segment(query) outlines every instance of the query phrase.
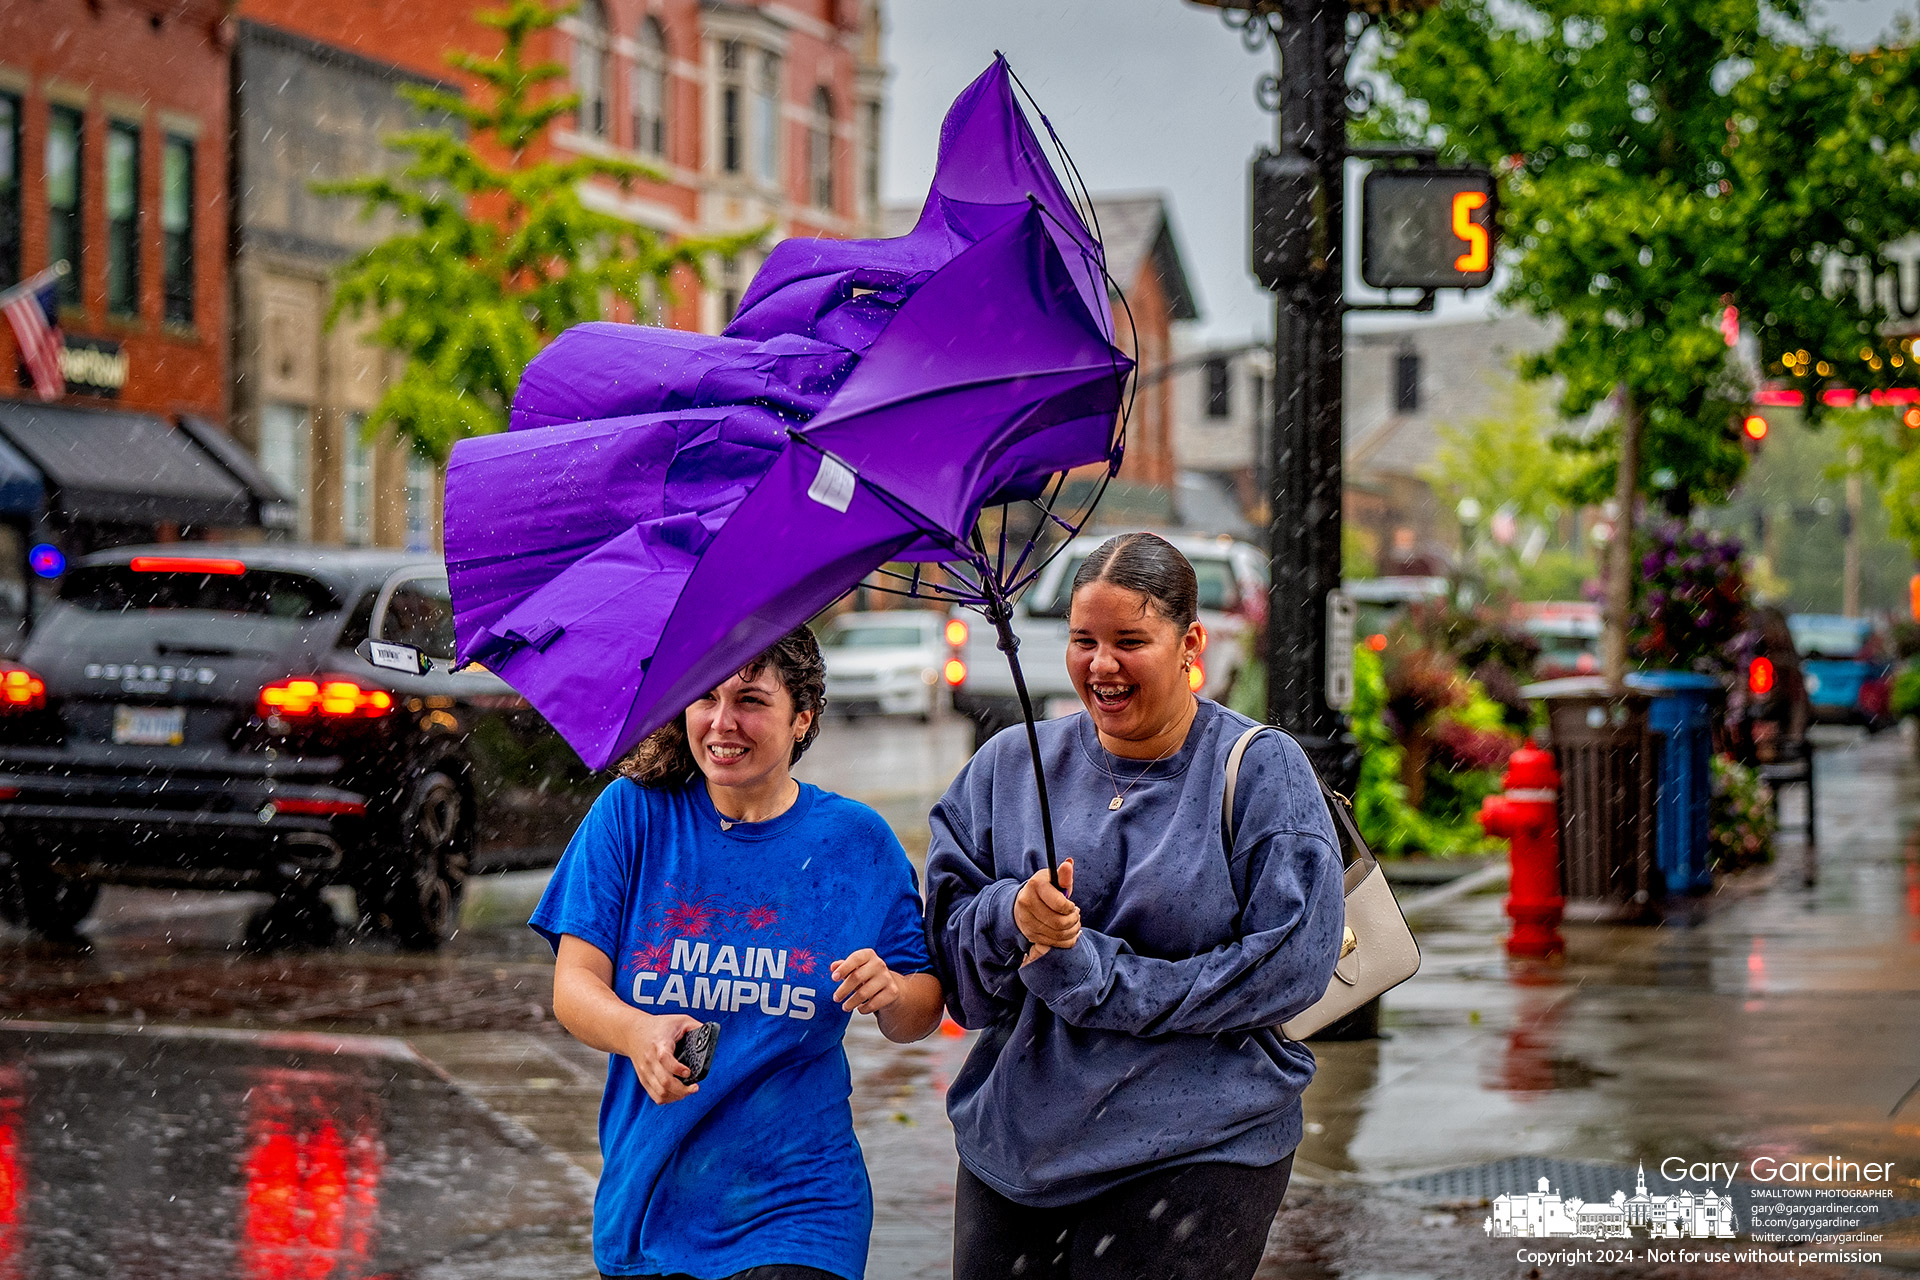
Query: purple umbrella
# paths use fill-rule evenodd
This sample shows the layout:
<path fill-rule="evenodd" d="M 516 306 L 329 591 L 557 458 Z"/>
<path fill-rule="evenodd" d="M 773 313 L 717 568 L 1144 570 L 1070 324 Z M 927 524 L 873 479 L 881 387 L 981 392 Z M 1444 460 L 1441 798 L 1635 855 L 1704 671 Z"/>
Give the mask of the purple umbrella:
<path fill-rule="evenodd" d="M 895 240 L 786 240 L 769 255 L 726 333 L 717 337 L 611 323 L 570 329 L 527 368 L 506 434 L 461 441 L 447 470 L 446 543 L 461 660 L 485 663 L 526 696 L 594 768 L 607 766 L 790 630 L 890 561 L 930 562 L 893 588 L 981 608 L 998 629 L 1025 704 L 1007 603 L 1039 570 L 1033 546 L 1013 550 L 989 551 L 977 530 L 984 507 L 1031 501 L 1069 535 L 1078 524 L 1051 514 L 1069 469 L 1096 463 L 1116 472 L 1124 442 L 1119 413 L 1131 363 L 1114 345 L 1102 252 L 1061 187 L 1012 93 L 1011 72 L 999 58 L 949 110 L 934 184 L 915 230 Z"/>

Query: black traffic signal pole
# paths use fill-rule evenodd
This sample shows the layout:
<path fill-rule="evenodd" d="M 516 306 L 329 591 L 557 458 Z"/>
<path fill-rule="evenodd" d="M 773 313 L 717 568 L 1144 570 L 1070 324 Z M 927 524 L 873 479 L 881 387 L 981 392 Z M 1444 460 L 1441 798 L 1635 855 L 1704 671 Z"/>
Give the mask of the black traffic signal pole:
<path fill-rule="evenodd" d="M 1279 60 L 1278 156 L 1282 161 L 1303 160 L 1316 171 L 1317 198 L 1309 212 L 1317 226 L 1307 277 L 1280 293 L 1276 303 L 1274 427 L 1269 445 L 1271 586 L 1268 617 L 1269 719 L 1290 729 L 1330 784 L 1351 795 L 1359 765 L 1342 714 L 1326 705 L 1326 595 L 1340 586 L 1342 451 L 1344 164 L 1346 153 L 1347 2 L 1283 0 L 1277 42 Z"/>
<path fill-rule="evenodd" d="M 1272 420 L 1262 459 L 1269 501 L 1268 720 L 1291 731 L 1330 786 L 1350 794 L 1357 784 L 1359 758 L 1343 712 L 1327 705 L 1327 601 L 1341 583 L 1343 464 L 1343 316 L 1350 310 L 1432 311 L 1435 294 L 1429 288 L 1415 304 L 1348 304 L 1344 297 L 1344 168 L 1347 157 L 1432 160 L 1428 149 L 1348 147 L 1348 56 L 1366 17 L 1355 17 L 1350 0 L 1202 0 L 1223 5 L 1223 17 L 1251 50 L 1270 42 L 1280 67 L 1260 84 L 1261 104 L 1278 114 L 1277 147 L 1254 162 L 1254 271 L 1276 294 Z"/>

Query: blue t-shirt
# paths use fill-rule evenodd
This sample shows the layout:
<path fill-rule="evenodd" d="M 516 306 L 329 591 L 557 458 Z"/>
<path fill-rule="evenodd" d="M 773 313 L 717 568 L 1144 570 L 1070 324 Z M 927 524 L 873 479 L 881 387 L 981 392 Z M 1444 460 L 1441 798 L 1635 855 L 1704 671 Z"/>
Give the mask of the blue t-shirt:
<path fill-rule="evenodd" d="M 804 783 L 788 811 L 764 823 L 736 823 L 725 831 L 703 783 L 662 791 L 621 779 L 604 790 L 572 839 L 529 923 L 557 948 L 560 934 L 573 934 L 614 959 L 614 990 L 631 1005 L 655 1013 L 682 1013 L 723 1026 L 711 1072 L 694 1095 L 664 1107 L 650 1100 L 627 1059 L 613 1054 L 599 1119 L 604 1166 L 594 1212 L 595 1265 L 609 1275 L 687 1274 L 711 1278 L 778 1263 L 812 1266 L 854 1280 L 863 1277 L 872 1221 L 870 1185 L 852 1125 L 849 1068 L 840 1043 L 851 1016 L 833 1003 L 829 964 L 869 946 L 897 973 L 929 972 L 916 877 L 899 843 L 878 813 L 859 803 Z"/>

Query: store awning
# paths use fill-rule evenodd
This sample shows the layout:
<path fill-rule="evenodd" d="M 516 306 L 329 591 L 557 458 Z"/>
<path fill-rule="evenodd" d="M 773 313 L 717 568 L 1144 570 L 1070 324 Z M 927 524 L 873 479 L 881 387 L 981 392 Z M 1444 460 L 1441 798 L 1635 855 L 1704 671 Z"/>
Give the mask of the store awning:
<path fill-rule="evenodd" d="M 211 423 L 191 415 L 180 415 L 179 426 L 210 454 L 249 491 L 254 501 L 257 523 L 268 529 L 294 530 L 297 523 L 297 509 L 294 498 L 283 491 L 278 484 L 258 463 L 250 452 L 231 436 Z"/>
<path fill-rule="evenodd" d="M 150 414 L 0 400 L 0 440 L 12 445 L 40 472 L 49 491 L 47 504 L 67 519 L 140 524 L 172 521 L 184 525 L 235 527 L 253 525 L 258 518 L 254 498 L 246 486 L 186 431 Z"/>
<path fill-rule="evenodd" d="M 9 517 L 31 518 L 39 511 L 44 500 L 45 492 L 40 472 L 12 446 L 0 439 L 0 518 Z"/>

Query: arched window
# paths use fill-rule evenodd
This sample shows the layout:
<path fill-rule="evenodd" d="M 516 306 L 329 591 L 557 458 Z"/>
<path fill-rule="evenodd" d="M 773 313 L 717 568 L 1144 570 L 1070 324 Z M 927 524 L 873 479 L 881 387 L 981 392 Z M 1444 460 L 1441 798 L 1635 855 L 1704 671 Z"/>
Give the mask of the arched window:
<path fill-rule="evenodd" d="M 809 203 L 819 208 L 829 210 L 834 209 L 835 193 L 833 158 L 833 141 L 835 120 L 832 94 L 826 86 L 819 86 L 813 97 L 808 144 Z"/>
<path fill-rule="evenodd" d="M 663 29 L 657 19 L 649 17 L 640 25 L 637 60 L 632 72 L 633 145 L 639 152 L 663 159 L 667 158 L 667 114 L 670 95 L 667 48 Z"/>
<path fill-rule="evenodd" d="M 601 0 L 585 0 L 573 16 L 574 31 L 573 82 L 579 101 L 577 112 L 577 128 L 582 134 L 603 138 L 607 135 L 610 119 L 608 64 L 611 44 L 605 7 Z"/>

